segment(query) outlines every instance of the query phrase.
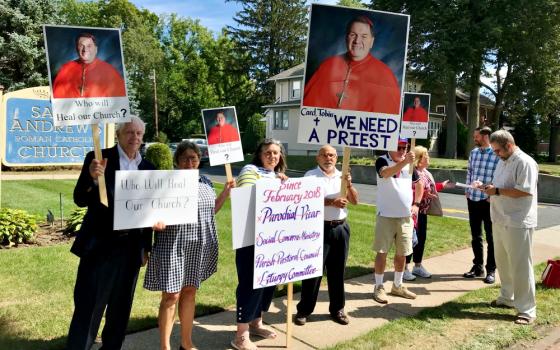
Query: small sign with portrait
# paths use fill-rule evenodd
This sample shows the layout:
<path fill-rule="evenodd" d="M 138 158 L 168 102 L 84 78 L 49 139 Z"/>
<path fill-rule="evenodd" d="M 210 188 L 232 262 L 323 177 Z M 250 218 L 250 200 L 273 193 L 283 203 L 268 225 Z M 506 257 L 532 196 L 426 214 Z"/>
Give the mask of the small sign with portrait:
<path fill-rule="evenodd" d="M 242 161 L 244 158 L 235 108 L 234 106 L 206 109 L 202 109 L 202 115 L 205 131 L 207 138 L 209 161 L 211 166 L 226 164 Z"/>
<path fill-rule="evenodd" d="M 424 93 L 417 93 L 405 92 L 403 102 L 401 128 L 400 137 L 407 138 L 424 139 L 428 138 L 429 111 L 430 109 L 430 94 Z"/>

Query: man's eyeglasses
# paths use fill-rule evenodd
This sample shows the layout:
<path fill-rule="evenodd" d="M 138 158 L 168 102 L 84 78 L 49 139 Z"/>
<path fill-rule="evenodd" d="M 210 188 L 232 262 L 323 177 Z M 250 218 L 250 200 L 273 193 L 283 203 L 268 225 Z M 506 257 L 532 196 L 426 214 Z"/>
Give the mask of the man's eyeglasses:
<path fill-rule="evenodd" d="M 398 146 L 397 149 L 397 151 L 405 151 L 407 150 L 407 146 Z"/>

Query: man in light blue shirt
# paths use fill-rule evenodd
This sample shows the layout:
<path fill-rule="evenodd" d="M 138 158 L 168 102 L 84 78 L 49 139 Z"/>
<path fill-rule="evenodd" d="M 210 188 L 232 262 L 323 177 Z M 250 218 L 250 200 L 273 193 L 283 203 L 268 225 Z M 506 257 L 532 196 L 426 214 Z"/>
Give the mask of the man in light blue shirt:
<path fill-rule="evenodd" d="M 495 272 L 496 266 L 494 256 L 494 251 L 492 231 L 492 223 L 490 215 L 490 204 L 487 196 L 483 191 L 473 188 L 468 188 L 465 193 L 467 198 L 470 224 L 472 239 L 471 243 L 474 255 L 473 264 L 472 268 L 462 276 L 466 278 L 482 277 L 484 274 L 484 257 L 483 250 L 482 223 L 486 232 L 487 250 L 486 275 L 484 282 L 490 284 L 495 283 Z M 493 152 L 490 146 L 489 137 L 492 131 L 489 127 L 480 127 L 474 130 L 473 138 L 477 147 L 471 151 L 468 162 L 466 183 L 469 185 L 479 182 L 483 184 L 487 184 L 491 183 L 496 166 L 499 159 Z"/>

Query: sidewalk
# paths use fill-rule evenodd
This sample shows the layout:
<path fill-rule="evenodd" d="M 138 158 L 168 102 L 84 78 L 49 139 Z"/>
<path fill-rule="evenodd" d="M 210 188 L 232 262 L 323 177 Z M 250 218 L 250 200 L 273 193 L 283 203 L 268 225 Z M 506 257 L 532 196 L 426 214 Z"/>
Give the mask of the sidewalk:
<path fill-rule="evenodd" d="M 293 325 L 292 349 L 318 349 L 354 338 L 395 319 L 414 315 L 424 308 L 438 306 L 473 290 L 486 287 L 481 279 L 469 280 L 463 278 L 462 273 L 468 269 L 472 256 L 471 249 L 465 249 L 426 260 L 422 263 L 434 274 L 431 279 L 418 279 L 413 282 L 407 282 L 407 287 L 419 295 L 416 300 L 408 300 L 389 296 L 389 304 L 382 305 L 372 301 L 373 278 L 371 274 L 346 281 L 346 311 L 350 318 L 350 326 L 341 326 L 330 320 L 328 314 L 328 297 L 325 287 L 321 289 L 316 310 L 304 327 Z M 197 318 L 193 332 L 193 340 L 199 349 L 231 349 L 229 344 L 235 332 L 235 321 L 234 309 L 220 313 Z M 286 315 L 286 297 L 274 299 L 270 312 L 265 315 L 264 319 L 280 336 L 274 340 L 254 340 L 261 350 L 283 349 L 285 345 Z M 560 225 L 537 231 L 533 241 L 535 265 L 559 254 L 560 248 Z M 148 349 L 159 349 L 159 334 L 157 328 L 127 336 L 123 348 L 127 350 Z M 560 332 L 552 332 L 546 339 L 547 344 L 560 344 Z M 179 325 L 175 325 L 172 336 L 173 348 L 179 348 Z M 386 273 L 386 288 L 390 288 L 393 273 Z M 299 298 L 299 294 L 294 294 L 294 309 Z M 98 344 L 93 349 L 99 349 Z"/>

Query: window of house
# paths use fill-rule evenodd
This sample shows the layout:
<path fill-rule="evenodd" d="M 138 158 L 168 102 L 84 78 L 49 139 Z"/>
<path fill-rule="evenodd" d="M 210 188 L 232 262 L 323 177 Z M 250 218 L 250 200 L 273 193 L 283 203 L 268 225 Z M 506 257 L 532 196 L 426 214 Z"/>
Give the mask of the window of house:
<path fill-rule="evenodd" d="M 436 108 L 436 113 L 443 114 L 447 113 L 446 112 L 445 109 L 445 105 L 437 105 Z"/>
<path fill-rule="evenodd" d="M 410 92 L 418 92 L 418 87 L 416 83 L 414 82 L 408 82 L 407 85 L 407 91 Z"/>
<path fill-rule="evenodd" d="M 301 95 L 301 81 L 299 80 L 295 80 L 297 81 L 292 81 L 291 98 L 294 99 L 299 99 Z"/>
<path fill-rule="evenodd" d="M 437 137 L 439 134 L 441 130 L 442 125 L 441 121 L 437 120 L 433 121 L 429 121 L 428 128 L 429 126 L 429 130 L 428 131 L 432 138 L 433 137 Z"/>
<path fill-rule="evenodd" d="M 289 125 L 289 111 L 287 110 L 278 110 L 274 112 L 274 129 L 277 130 L 287 130 Z"/>

